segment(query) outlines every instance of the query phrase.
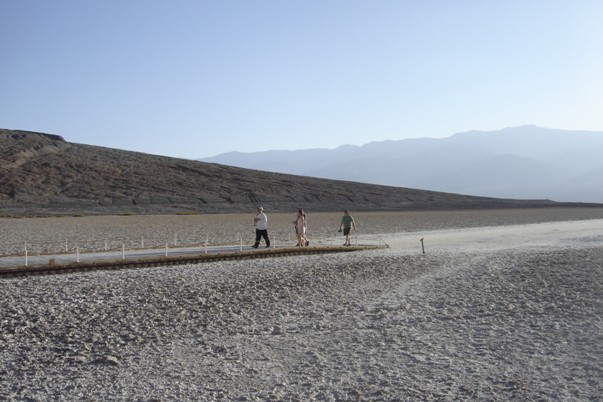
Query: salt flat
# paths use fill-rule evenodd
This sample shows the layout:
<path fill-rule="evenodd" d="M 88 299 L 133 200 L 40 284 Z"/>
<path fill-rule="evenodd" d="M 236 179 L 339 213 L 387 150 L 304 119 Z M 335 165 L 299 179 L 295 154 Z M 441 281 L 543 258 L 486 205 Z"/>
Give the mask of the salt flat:
<path fill-rule="evenodd" d="M 378 400 L 598 400 L 603 393 L 603 219 L 568 220 L 518 212 L 497 215 L 510 225 L 498 226 L 484 218 L 480 227 L 441 224 L 479 215 L 436 214 L 432 221 L 419 213 L 413 231 L 379 231 L 392 248 L 358 253 L 225 262 L 185 266 L 21 278 L 3 279 L 0 288 L 0 345 L 0 400 Z M 414 217 L 406 214 L 401 222 L 380 214 L 381 229 L 411 225 Z M 367 235 L 372 227 L 367 217 L 359 216 Z M 332 232 L 334 216 L 327 219 L 324 230 Z M 421 253 L 419 238 L 425 239 L 426 255 Z"/>
<path fill-rule="evenodd" d="M 104 248 L 140 247 L 143 242 L 145 246 L 181 246 L 193 244 L 202 244 L 207 240 L 209 244 L 238 243 L 241 239 L 250 244 L 255 238 L 253 224 L 254 212 L 247 214 L 160 215 L 94 216 L 51 218 L 0 218 L 0 254 L 11 254 L 22 253 L 26 245 L 31 254 L 38 252 L 63 252 L 66 248 L 73 251 L 77 245 L 83 250 L 100 250 Z M 466 228 L 505 226 L 537 223 L 603 219 L 603 208 L 535 208 L 529 209 L 462 210 L 458 211 L 353 212 L 358 228 L 354 235 L 381 235 L 385 237 L 401 233 L 418 233 L 429 231 L 450 229 L 454 231 Z M 342 213 L 315 213 L 308 211 L 308 234 L 311 239 L 341 239 L 341 234 L 337 232 Z M 278 241 L 295 241 L 292 222 L 295 212 L 272 214 L 268 208 L 269 232 L 272 239 Z"/>
<path fill-rule="evenodd" d="M 585 243 L 595 246 L 603 246 L 603 219 L 594 219 L 590 220 L 550 222 L 546 223 L 486 227 L 449 229 L 418 232 L 394 234 L 385 237 L 392 248 L 403 249 L 416 249 L 420 246 L 419 239 L 423 238 L 426 250 L 438 250 L 489 251 L 518 248 L 532 248 L 557 246 L 564 247 L 579 246 Z"/>

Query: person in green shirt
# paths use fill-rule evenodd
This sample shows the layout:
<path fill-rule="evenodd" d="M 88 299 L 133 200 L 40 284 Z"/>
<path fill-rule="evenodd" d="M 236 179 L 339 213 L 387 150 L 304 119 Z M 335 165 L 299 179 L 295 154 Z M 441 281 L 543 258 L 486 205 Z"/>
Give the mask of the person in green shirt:
<path fill-rule="evenodd" d="M 340 233 L 343 227 L 343 233 L 345 237 L 345 241 L 344 246 L 351 246 L 350 239 L 350 235 L 352 228 L 356 230 L 355 222 L 352 216 L 350 215 L 348 209 L 344 210 L 344 215 L 341 220 L 339 231 Z"/>

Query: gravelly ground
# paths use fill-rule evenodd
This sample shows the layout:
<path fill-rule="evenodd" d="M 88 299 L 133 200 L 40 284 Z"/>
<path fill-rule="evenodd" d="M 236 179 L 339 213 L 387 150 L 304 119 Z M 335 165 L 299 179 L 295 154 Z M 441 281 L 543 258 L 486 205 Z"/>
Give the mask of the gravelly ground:
<path fill-rule="evenodd" d="M 601 400 L 603 371 L 603 229 L 588 237 L 554 232 L 562 225 L 546 228 L 553 236 L 532 245 L 529 238 L 509 245 L 497 243 L 495 236 L 482 246 L 437 248 L 423 255 L 395 245 L 388 250 L 320 256 L 310 256 L 54 276 L 3 279 L 0 289 L 0 358 L 0 400 L 347 400 Z M 383 228 L 397 226 L 389 216 Z M 446 221 L 441 214 L 434 221 Z"/>

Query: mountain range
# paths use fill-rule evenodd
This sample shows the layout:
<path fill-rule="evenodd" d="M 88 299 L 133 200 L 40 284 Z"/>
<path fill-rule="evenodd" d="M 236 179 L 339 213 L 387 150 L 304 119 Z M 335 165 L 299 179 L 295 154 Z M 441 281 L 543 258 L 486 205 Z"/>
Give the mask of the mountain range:
<path fill-rule="evenodd" d="M 488 197 L 522 199 L 547 199 L 566 202 L 588 202 L 603 203 L 603 132 L 559 130 L 528 125 L 495 131 L 473 131 L 458 133 L 446 138 L 420 138 L 374 142 L 370 142 L 363 146 L 343 145 L 335 149 L 312 149 L 288 151 L 277 150 L 251 153 L 231 152 L 204 159 L 202 161 L 260 170 L 324 178 Z"/>
<path fill-rule="evenodd" d="M 515 208 L 569 206 L 587 206 L 588 204 L 559 203 L 546 200 L 518 200 L 471 196 L 415 189 L 269 172 L 191 160 L 175 158 L 69 142 L 59 135 L 0 129 L 0 216 L 40 216 L 134 214 L 220 213 L 253 212 L 260 203 L 270 212 L 293 212 L 300 206 L 312 211 L 337 211 L 348 208 L 358 211 L 425 210 L 487 208 Z"/>

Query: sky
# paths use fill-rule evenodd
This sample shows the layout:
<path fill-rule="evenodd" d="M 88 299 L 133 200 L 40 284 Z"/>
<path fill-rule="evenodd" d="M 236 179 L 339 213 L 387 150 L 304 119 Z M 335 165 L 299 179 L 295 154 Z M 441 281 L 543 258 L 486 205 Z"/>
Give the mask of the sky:
<path fill-rule="evenodd" d="M 61 135 L 66 141 L 197 160 L 231 151 L 249 152 L 319 148 L 332 149 L 345 144 L 361 145 L 374 141 L 424 137 L 440 138 L 468 130 L 493 130 L 529 124 L 558 129 L 603 131 L 603 1 L 599 0 L 319 0 L 94 0 L 0 0 L 0 128 L 36 131 Z"/>

